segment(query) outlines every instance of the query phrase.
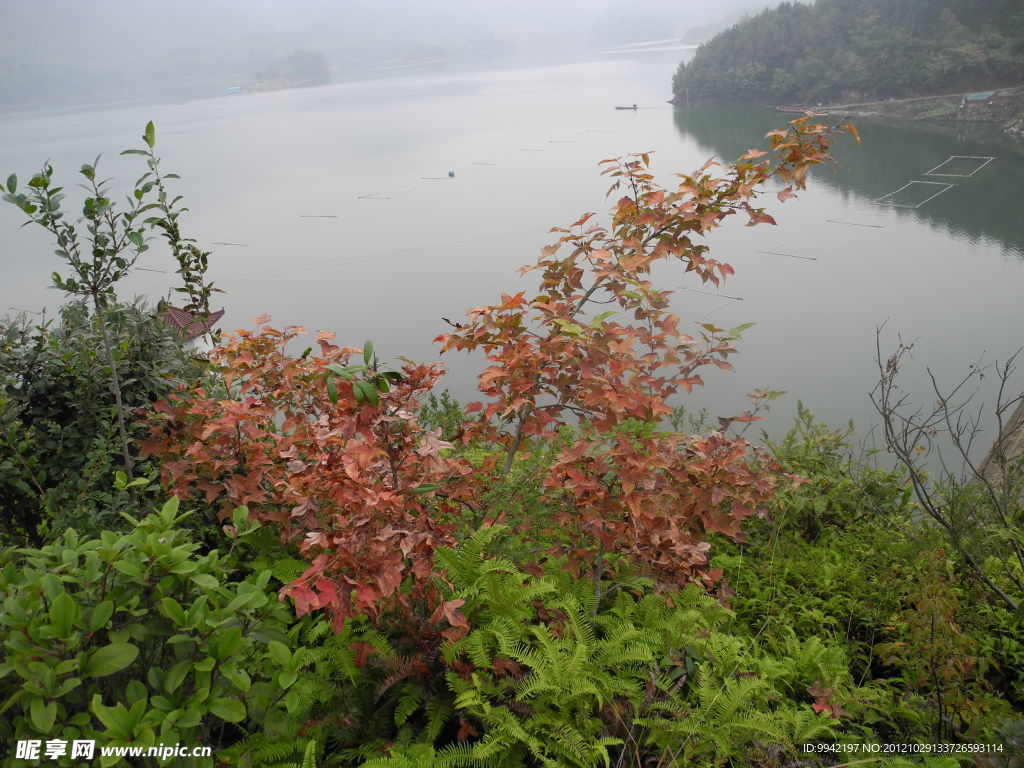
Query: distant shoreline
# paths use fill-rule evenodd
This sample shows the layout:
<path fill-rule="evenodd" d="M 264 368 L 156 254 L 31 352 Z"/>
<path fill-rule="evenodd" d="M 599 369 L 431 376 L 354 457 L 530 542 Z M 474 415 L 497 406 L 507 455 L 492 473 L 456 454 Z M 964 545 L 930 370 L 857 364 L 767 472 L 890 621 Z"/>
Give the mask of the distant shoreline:
<path fill-rule="evenodd" d="M 941 95 L 921 96 L 833 105 L 819 105 L 808 108 L 828 114 L 842 113 L 851 116 L 878 116 L 904 120 L 921 120 L 963 122 L 982 122 L 1001 123 L 1005 133 L 1017 136 L 1024 135 L 1024 84 L 980 93 L 969 94 L 961 92 Z"/>

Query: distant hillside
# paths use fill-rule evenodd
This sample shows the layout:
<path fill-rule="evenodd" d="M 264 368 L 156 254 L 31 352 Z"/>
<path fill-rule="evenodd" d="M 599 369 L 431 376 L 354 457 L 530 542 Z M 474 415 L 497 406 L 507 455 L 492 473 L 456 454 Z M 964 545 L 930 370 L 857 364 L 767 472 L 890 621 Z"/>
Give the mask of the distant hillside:
<path fill-rule="evenodd" d="M 786 3 L 741 22 L 700 47 L 691 62 L 681 64 L 672 82 L 676 103 L 700 101 L 777 103 L 790 102 L 810 103 L 892 98 L 1001 86 L 1024 81 L 1024 4 L 1019 0 L 818 0 L 814 6 Z"/>

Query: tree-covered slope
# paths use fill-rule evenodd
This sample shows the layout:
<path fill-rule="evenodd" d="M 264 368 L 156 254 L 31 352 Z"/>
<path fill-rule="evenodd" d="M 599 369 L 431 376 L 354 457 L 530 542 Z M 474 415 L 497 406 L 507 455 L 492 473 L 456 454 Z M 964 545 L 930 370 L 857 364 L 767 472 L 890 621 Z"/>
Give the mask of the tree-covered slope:
<path fill-rule="evenodd" d="M 691 61 L 680 65 L 673 82 L 676 103 L 698 100 L 739 102 L 828 101 L 899 97 L 1008 85 L 1024 81 L 1024 4 L 1017 0 L 819 0 L 811 6 L 787 2 L 737 24 L 702 46 Z"/>

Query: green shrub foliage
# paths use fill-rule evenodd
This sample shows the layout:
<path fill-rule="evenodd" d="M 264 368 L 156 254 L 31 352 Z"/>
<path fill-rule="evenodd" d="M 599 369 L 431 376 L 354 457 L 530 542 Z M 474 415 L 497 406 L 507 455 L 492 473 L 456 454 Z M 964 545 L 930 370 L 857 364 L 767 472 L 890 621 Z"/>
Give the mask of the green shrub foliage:
<path fill-rule="evenodd" d="M 156 502 L 159 486 L 115 487 L 115 472 L 122 469 L 109 376 L 104 367 L 100 328 L 83 303 L 70 303 L 61 309 L 59 320 L 38 327 L 17 319 L 0 326 L 0 543 L 30 543 L 36 546 L 72 526 L 81 533 L 96 533 L 104 528 L 123 527 L 118 511 L 129 511 L 145 500 Z M 123 403 L 127 412 L 148 408 L 180 382 L 198 377 L 202 366 L 183 350 L 180 339 L 159 319 L 140 305 L 112 305 L 103 310 L 121 383 Z"/>
<path fill-rule="evenodd" d="M 284 630 L 291 616 L 269 587 L 270 571 L 235 581 L 225 578 L 230 563 L 216 550 L 204 554 L 177 526 L 183 517 L 174 498 L 160 512 L 141 519 L 127 535 L 106 531 L 95 538 L 83 538 L 73 530 L 40 549 L 7 550 L 0 576 L 0 713 L 0 740 L 11 745 L 17 739 L 95 739 L 99 745 L 197 744 L 223 748 L 299 708 L 299 694 L 290 688 L 307 661 L 304 649 L 292 647 Z M 239 515 L 240 531 L 248 531 L 243 512 Z"/>

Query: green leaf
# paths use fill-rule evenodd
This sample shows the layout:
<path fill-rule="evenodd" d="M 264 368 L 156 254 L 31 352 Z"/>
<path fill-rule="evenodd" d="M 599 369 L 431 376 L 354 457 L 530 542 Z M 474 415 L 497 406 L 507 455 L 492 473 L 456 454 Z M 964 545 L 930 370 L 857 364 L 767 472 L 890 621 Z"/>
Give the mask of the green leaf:
<path fill-rule="evenodd" d="M 272 641 L 268 645 L 268 651 L 275 662 L 284 667 L 290 666 L 292 655 L 288 648 L 282 642 Z"/>
<path fill-rule="evenodd" d="M 336 378 L 333 376 L 326 376 L 326 387 L 329 400 L 332 404 L 337 404 L 339 399 Z"/>
<path fill-rule="evenodd" d="M 436 483 L 423 483 L 413 488 L 407 489 L 406 493 L 416 495 L 425 494 L 437 490 L 440 486 Z"/>
<path fill-rule="evenodd" d="M 184 680 L 192 665 L 192 659 L 185 659 L 178 662 L 171 667 L 166 676 L 163 683 L 163 691 L 168 694 L 173 694 L 178 688 Z"/>
<path fill-rule="evenodd" d="M 139 648 L 129 643 L 113 643 L 97 650 L 90 656 L 85 665 L 83 672 L 83 677 L 105 677 L 120 671 L 132 664 L 139 655 Z"/>
<path fill-rule="evenodd" d="M 42 697 L 33 697 L 30 706 L 30 716 L 32 723 L 39 733 L 43 735 L 48 735 L 54 724 L 57 712 L 56 702 L 51 701 L 47 703 Z"/>
<path fill-rule="evenodd" d="M 79 608 L 74 599 L 66 592 L 62 592 L 52 601 L 50 612 L 50 621 L 56 637 L 60 639 L 66 639 L 70 636 L 73 625 L 79 615 Z"/>
<path fill-rule="evenodd" d="M 577 324 L 567 321 L 559 319 L 554 320 L 560 327 L 562 332 L 569 335 L 576 336 L 582 335 L 584 333 L 584 329 Z"/>
<path fill-rule="evenodd" d="M 200 616 L 203 615 L 206 608 L 207 598 L 204 594 L 196 600 L 188 610 L 188 626 L 196 626 Z"/>
<path fill-rule="evenodd" d="M 12 173 L 8 178 L 6 183 L 7 189 L 10 194 L 15 194 L 17 187 L 17 179 L 16 175 Z"/>
<path fill-rule="evenodd" d="M 92 699 L 90 709 L 109 731 L 108 737 L 123 738 L 127 736 L 129 731 L 129 712 L 121 703 L 111 707 L 103 706 L 100 694 L 95 694 Z"/>
<path fill-rule="evenodd" d="M 16 704 L 29 693 L 24 688 L 20 688 L 11 695 L 0 707 L 0 716 Z"/>
<path fill-rule="evenodd" d="M 225 611 L 229 613 L 236 613 L 244 607 L 257 600 L 262 596 L 258 593 L 251 592 L 249 593 L 242 593 L 237 595 L 225 606 Z"/>
<path fill-rule="evenodd" d="M 159 514 L 161 519 L 168 524 L 174 524 L 180 504 L 180 499 L 176 496 L 172 496 L 163 506 Z"/>
<path fill-rule="evenodd" d="M 737 337 L 743 332 L 757 324 L 755 323 L 749 322 L 740 325 L 733 328 L 728 331 L 728 335 L 731 336 Z"/>
<path fill-rule="evenodd" d="M 204 588 L 214 589 L 218 587 L 219 583 L 215 577 L 209 574 L 201 573 L 197 573 L 190 577 L 192 582 Z"/>
<path fill-rule="evenodd" d="M 125 698 L 129 706 L 133 706 L 140 700 L 148 702 L 148 692 L 146 687 L 140 680 L 132 680 L 127 685 L 125 689 Z"/>
<path fill-rule="evenodd" d="M 89 632 L 96 632 L 105 627 L 114 611 L 114 603 L 108 599 L 94 606 L 89 621 Z"/>
<path fill-rule="evenodd" d="M 251 679 L 248 673 L 233 663 L 229 663 L 222 666 L 220 670 L 236 687 L 243 691 L 248 691 L 252 685 Z"/>
<path fill-rule="evenodd" d="M 64 696 L 68 693 L 81 685 L 81 679 L 77 677 L 73 677 L 65 679 L 54 693 L 54 698 L 59 698 Z"/>
<path fill-rule="evenodd" d="M 353 386 L 353 393 L 358 403 L 364 404 L 368 402 L 375 407 L 379 405 L 379 397 L 376 389 L 370 382 L 364 381 L 357 381 Z"/>
<path fill-rule="evenodd" d="M 174 708 L 174 703 L 166 697 L 157 695 L 152 697 L 150 701 L 151 706 L 160 711 L 165 712 L 171 712 Z"/>
<path fill-rule="evenodd" d="M 176 725 L 181 728 L 192 728 L 198 725 L 201 719 L 201 711 L 197 708 L 192 709 L 186 709 L 185 714 L 177 719 Z"/>
<path fill-rule="evenodd" d="M 151 149 L 155 146 L 155 129 L 153 121 L 149 121 L 146 126 L 143 138 L 147 146 Z"/>
<path fill-rule="evenodd" d="M 289 639 L 286 633 L 279 629 L 272 627 L 264 626 L 256 627 L 252 632 L 252 637 L 261 642 L 270 642 L 275 641 L 283 643 L 287 642 Z"/>
<path fill-rule="evenodd" d="M 288 671 L 283 671 L 278 676 L 278 681 L 281 689 L 286 689 L 293 685 L 297 679 L 298 675 L 294 672 Z"/>
<path fill-rule="evenodd" d="M 248 522 L 249 512 L 247 506 L 243 505 L 235 508 L 232 512 L 232 523 L 240 528 Z"/>
<path fill-rule="evenodd" d="M 234 723 L 242 721 L 246 716 L 246 710 L 244 704 L 240 701 L 221 697 L 212 699 L 207 705 L 210 713 L 225 721 Z"/>
<path fill-rule="evenodd" d="M 211 644 L 213 655 L 218 659 L 223 660 L 233 656 L 241 655 L 244 647 L 242 634 L 242 630 L 239 626 L 233 629 L 225 631 L 221 630 Z"/>
<path fill-rule="evenodd" d="M 161 600 L 161 606 L 165 615 L 179 627 L 183 627 L 187 626 L 187 618 L 184 610 L 178 602 L 178 601 L 170 597 L 166 597 Z"/>
<path fill-rule="evenodd" d="M 368 339 L 364 342 L 363 351 L 363 360 L 366 365 L 370 365 L 373 355 L 374 349 L 372 341 Z"/>

